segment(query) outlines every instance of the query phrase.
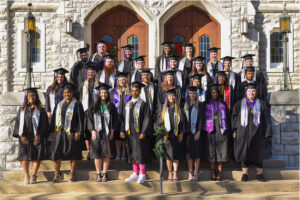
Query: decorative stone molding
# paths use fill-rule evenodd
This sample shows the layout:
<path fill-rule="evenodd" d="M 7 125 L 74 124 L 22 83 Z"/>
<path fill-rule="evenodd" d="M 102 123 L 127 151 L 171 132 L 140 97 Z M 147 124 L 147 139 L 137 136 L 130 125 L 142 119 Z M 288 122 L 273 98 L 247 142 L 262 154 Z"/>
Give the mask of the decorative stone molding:
<path fill-rule="evenodd" d="M 258 12 L 269 13 L 282 13 L 284 8 L 283 3 L 275 4 L 267 3 L 269 4 L 260 4 L 258 7 Z M 292 13 L 299 13 L 300 8 L 300 4 L 298 3 L 287 3 L 286 8 L 287 12 Z"/>
<path fill-rule="evenodd" d="M 56 12 L 60 5 L 60 3 L 33 3 L 31 9 L 32 12 Z M 28 10 L 28 3 L 13 3 L 9 9 L 14 12 L 27 12 Z"/>

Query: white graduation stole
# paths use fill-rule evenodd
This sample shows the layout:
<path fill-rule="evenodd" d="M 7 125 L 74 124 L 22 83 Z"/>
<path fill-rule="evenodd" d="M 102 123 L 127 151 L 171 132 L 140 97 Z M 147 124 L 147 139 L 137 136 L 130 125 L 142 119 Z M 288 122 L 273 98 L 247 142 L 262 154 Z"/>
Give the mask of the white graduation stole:
<path fill-rule="evenodd" d="M 65 116 L 64 127 L 64 131 L 65 129 L 66 133 L 70 134 L 71 124 L 71 123 L 73 116 L 75 104 L 76 104 L 77 100 L 73 98 L 70 104 L 67 109 Z M 58 132 L 60 128 L 61 122 L 61 112 L 62 106 L 65 102 L 65 98 L 64 100 L 60 101 L 58 105 L 57 104 L 56 117 L 56 131 Z"/>
<path fill-rule="evenodd" d="M 185 62 L 187 58 L 185 57 L 180 60 L 178 69 L 182 71 L 184 70 L 184 68 Z"/>
<path fill-rule="evenodd" d="M 114 88 L 115 82 L 115 73 L 113 74 L 111 74 L 109 78 L 109 81 L 108 85 L 112 86 L 112 88 Z M 103 70 L 100 76 L 100 79 L 99 80 L 101 83 L 105 83 L 106 75 L 104 70 Z"/>
<path fill-rule="evenodd" d="M 189 109 L 186 110 L 185 115 L 186 113 L 187 120 L 191 125 L 191 131 L 194 135 L 196 132 L 196 128 L 198 113 L 198 108 L 197 108 L 194 106 L 193 105 L 191 112 L 191 119 L 189 119 Z"/>
<path fill-rule="evenodd" d="M 35 106 L 32 118 L 32 123 L 34 132 L 34 136 L 38 135 L 37 134 L 37 130 L 39 122 L 40 116 L 40 112 Z M 21 109 L 20 118 L 19 126 L 19 130 L 18 135 L 21 136 L 22 136 L 24 128 L 25 112 L 25 110 Z"/>
<path fill-rule="evenodd" d="M 235 81 L 235 76 L 234 72 L 230 71 L 229 84 L 230 85 L 234 88 L 235 88 L 235 84 L 236 80 Z"/>
<path fill-rule="evenodd" d="M 94 113 L 94 122 L 95 128 L 97 132 L 97 134 L 103 129 L 102 124 L 101 117 L 98 113 Z M 106 106 L 106 110 L 105 108 L 103 115 L 104 115 L 104 122 L 106 135 L 110 134 L 109 133 L 109 128 L 110 114 Z"/>
<path fill-rule="evenodd" d="M 125 64 L 123 63 L 125 63 L 124 60 L 122 60 L 118 68 L 119 73 L 120 72 L 123 72 L 124 70 L 124 68 Z"/>
<path fill-rule="evenodd" d="M 149 87 L 149 91 L 148 89 L 150 97 L 149 100 L 149 104 L 150 110 L 152 110 L 154 95 L 154 87 L 152 83 L 150 81 Z M 145 87 L 142 87 L 141 90 L 141 94 L 140 96 L 143 101 L 147 102 Z"/>
<path fill-rule="evenodd" d="M 131 78 L 131 83 L 135 82 L 135 76 L 138 69 L 135 69 L 133 74 Z"/>
<path fill-rule="evenodd" d="M 165 112 L 164 121 L 164 126 L 166 131 L 169 132 L 170 132 L 171 128 L 170 118 L 168 110 L 168 107 Z M 180 121 L 180 117 L 179 113 L 176 113 L 175 111 L 174 115 L 175 129 L 174 133 L 176 137 L 178 134 L 178 126 Z"/>
<path fill-rule="evenodd" d="M 55 99 L 56 95 L 54 90 L 53 92 L 50 92 L 49 95 L 49 100 L 51 112 L 52 115 L 55 107 Z"/>
<path fill-rule="evenodd" d="M 137 102 L 134 107 L 133 112 L 134 127 L 135 129 L 140 128 L 139 125 L 139 120 L 138 122 L 140 111 L 141 105 L 143 101 L 140 97 L 134 102 L 133 100 L 128 101 L 125 107 L 125 131 L 127 132 L 129 130 L 130 126 L 130 110 L 133 108 L 131 107 L 130 109 L 130 104 L 131 102 L 133 107 L 133 105 L 136 101 Z"/>
<path fill-rule="evenodd" d="M 88 87 L 88 83 L 87 80 L 83 86 L 82 99 L 83 110 L 86 111 L 89 107 L 89 100 Z M 95 89 L 96 85 L 94 85 L 93 92 L 94 103 L 96 101 L 99 95 L 99 91 Z"/>
<path fill-rule="evenodd" d="M 167 65 L 165 56 L 162 56 L 160 60 L 160 72 L 163 72 L 167 70 Z"/>
<path fill-rule="evenodd" d="M 178 86 L 182 87 L 183 83 L 181 82 L 183 82 L 182 79 L 182 72 L 177 70 L 176 73 L 176 81 Z"/>

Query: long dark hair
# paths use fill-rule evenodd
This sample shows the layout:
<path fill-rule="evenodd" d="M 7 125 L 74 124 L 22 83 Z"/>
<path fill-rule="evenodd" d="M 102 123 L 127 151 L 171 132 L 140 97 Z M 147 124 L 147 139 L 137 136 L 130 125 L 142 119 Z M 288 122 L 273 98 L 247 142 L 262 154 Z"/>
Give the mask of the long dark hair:
<path fill-rule="evenodd" d="M 52 92 L 56 91 L 54 92 L 58 91 L 58 90 L 60 86 L 57 81 L 57 76 L 55 76 L 55 80 L 53 82 L 50 87 L 50 91 Z M 64 80 L 62 84 L 62 85 L 66 85 L 64 84 L 68 83 L 67 77 L 64 75 Z"/>
<path fill-rule="evenodd" d="M 92 112 L 95 113 L 99 111 L 100 110 L 101 102 L 100 92 L 101 90 L 99 92 L 99 96 L 94 104 L 92 108 Z M 110 113 L 112 110 L 112 104 L 110 96 L 108 91 L 107 89 L 108 96 L 106 100 L 107 108 L 109 111 Z"/>
<path fill-rule="evenodd" d="M 36 95 L 36 99 L 35 104 L 36 108 L 40 111 L 42 111 L 43 108 L 42 105 L 41 101 L 40 101 L 38 93 L 34 92 L 27 92 L 24 98 L 24 103 L 22 107 L 22 110 L 28 111 L 28 110 L 30 107 L 30 103 L 28 101 L 28 93 L 34 93 Z"/>

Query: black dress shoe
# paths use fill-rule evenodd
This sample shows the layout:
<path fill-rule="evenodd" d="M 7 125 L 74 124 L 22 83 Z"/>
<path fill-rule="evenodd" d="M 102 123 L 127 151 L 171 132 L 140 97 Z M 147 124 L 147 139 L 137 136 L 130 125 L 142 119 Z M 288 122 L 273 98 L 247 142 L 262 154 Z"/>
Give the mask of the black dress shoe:
<path fill-rule="evenodd" d="M 264 174 L 257 174 L 257 177 L 256 175 L 257 180 L 262 182 L 266 182 L 266 180 L 263 175 Z"/>
<path fill-rule="evenodd" d="M 248 174 L 243 174 L 242 179 L 241 177 L 241 181 L 246 182 L 244 181 L 248 181 Z"/>
<path fill-rule="evenodd" d="M 87 156 L 87 160 L 90 160 L 90 151 L 88 151 Z"/>

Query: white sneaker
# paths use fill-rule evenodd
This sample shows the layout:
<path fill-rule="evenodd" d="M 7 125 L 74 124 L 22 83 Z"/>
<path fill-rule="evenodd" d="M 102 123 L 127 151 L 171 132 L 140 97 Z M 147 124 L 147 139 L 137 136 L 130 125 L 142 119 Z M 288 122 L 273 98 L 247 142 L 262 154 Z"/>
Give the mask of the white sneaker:
<path fill-rule="evenodd" d="M 136 182 L 139 178 L 139 177 L 136 173 L 132 173 L 130 177 L 125 179 L 126 182 Z"/>
<path fill-rule="evenodd" d="M 146 178 L 146 176 L 142 174 L 140 174 L 138 178 L 137 183 L 144 183 Z"/>

